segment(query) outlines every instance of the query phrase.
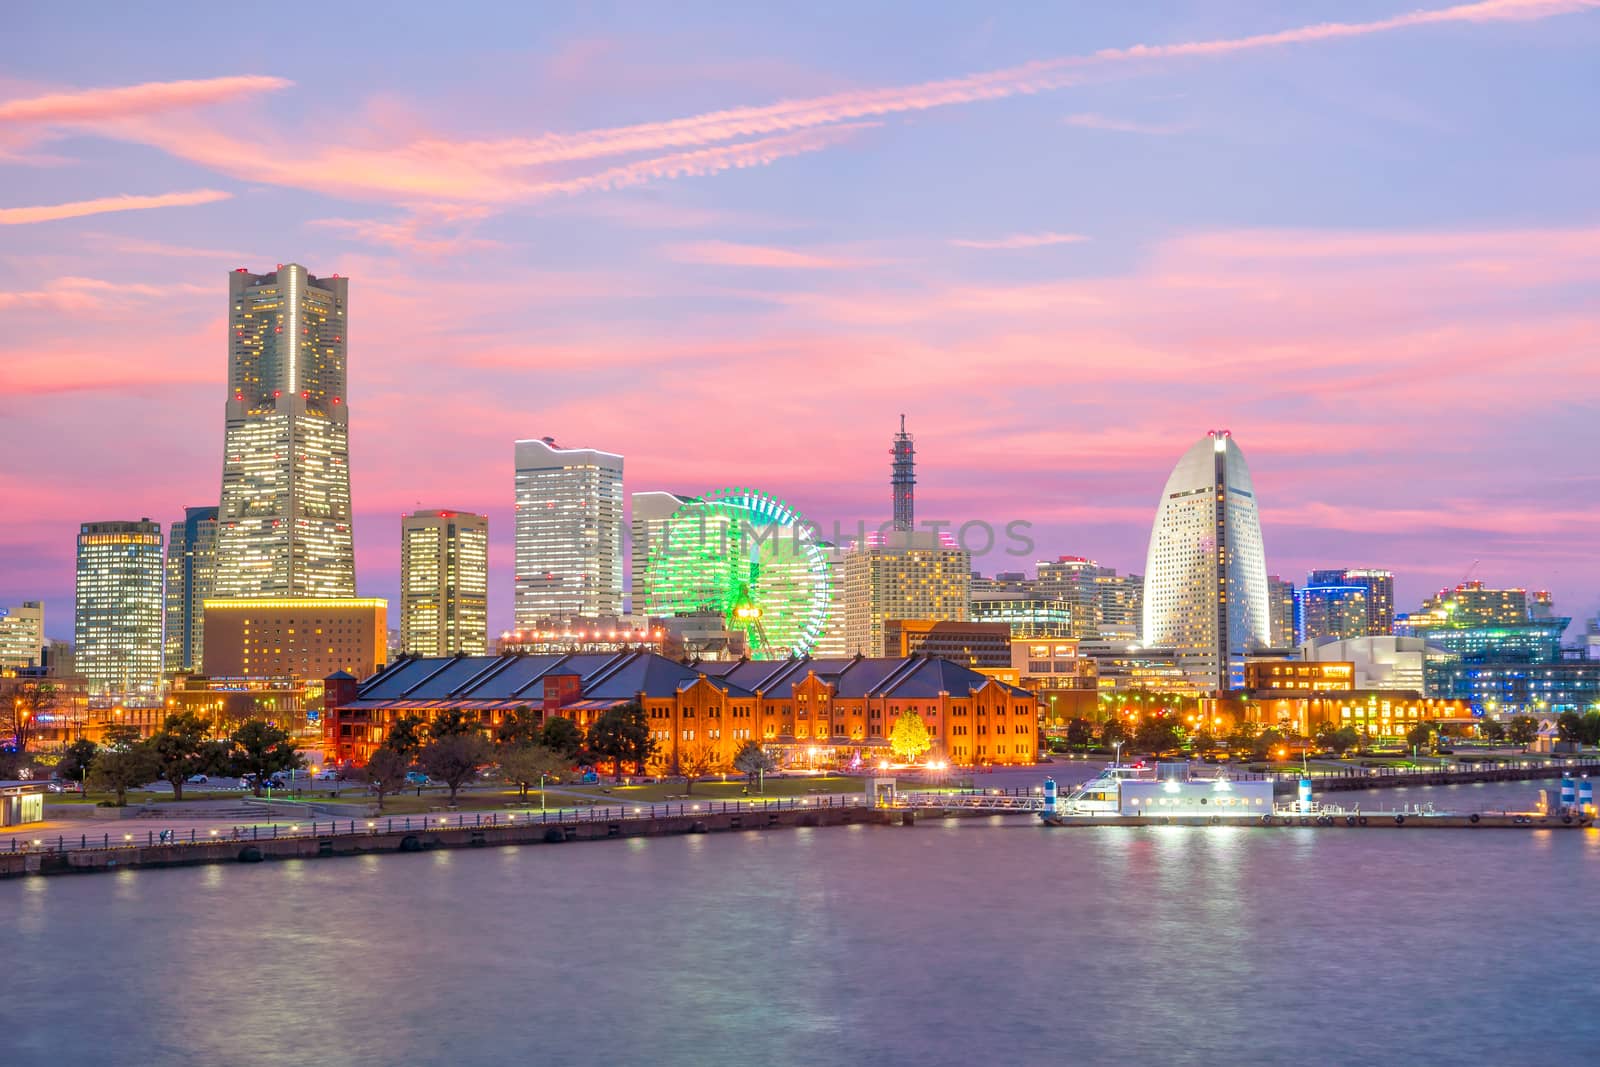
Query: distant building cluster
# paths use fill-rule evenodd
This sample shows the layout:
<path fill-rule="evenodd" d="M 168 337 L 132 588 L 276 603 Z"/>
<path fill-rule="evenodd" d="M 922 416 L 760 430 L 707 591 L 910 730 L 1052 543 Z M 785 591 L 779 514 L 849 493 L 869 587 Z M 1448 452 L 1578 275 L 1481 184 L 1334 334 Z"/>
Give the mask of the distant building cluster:
<path fill-rule="evenodd" d="M 1211 430 L 1182 453 L 1157 497 L 1142 573 L 1127 573 L 1074 554 L 1038 561 L 1034 570 L 978 574 L 963 538 L 916 524 L 916 446 L 903 414 L 890 442 L 889 503 L 881 528 L 829 539 L 781 500 L 748 486 L 700 493 L 625 489 L 624 456 L 592 446 L 569 447 L 546 435 L 514 442 L 512 629 L 490 637 L 489 519 L 457 508 L 420 508 L 399 518 L 398 620 L 383 599 L 358 597 L 351 507 L 348 366 L 350 280 L 287 263 L 261 274 L 242 268 L 228 275 L 227 377 L 218 496 L 166 525 L 148 518 L 84 522 L 78 530 L 73 644 L 48 641 L 39 600 L 0 610 L 0 674 L 60 678 L 82 704 L 143 720 L 146 709 L 255 707 L 315 730 L 326 676 L 386 679 L 362 701 L 399 691 L 385 664 L 442 661 L 446 658 L 652 656 L 690 666 L 652 669 L 726 701 L 757 701 L 756 736 L 805 747 L 840 737 L 864 754 L 882 737 L 872 708 L 894 712 L 892 675 L 926 680 L 911 664 L 931 657 L 959 666 L 964 686 L 1031 693 L 1043 722 L 1106 714 L 1135 693 L 1180 700 L 1239 701 L 1240 713 L 1306 724 L 1321 714 L 1380 734 L 1424 715 L 1495 716 L 1600 709 L 1600 620 L 1573 646 L 1548 594 L 1466 580 L 1397 615 L 1394 573 L 1373 567 L 1312 568 L 1300 583 L 1268 570 L 1262 506 L 1241 448 L 1228 430 Z M 796 663 L 836 701 L 859 688 L 861 722 L 824 730 L 796 704 L 775 712 L 757 674 L 802 681 L 776 664 Z M 947 757 L 1007 762 L 1035 752 L 1017 739 L 980 741 L 938 717 Z M 341 712 L 339 744 L 358 747 L 382 730 L 382 715 L 361 720 Z M 682 731 L 683 699 L 654 691 L 666 731 Z"/>

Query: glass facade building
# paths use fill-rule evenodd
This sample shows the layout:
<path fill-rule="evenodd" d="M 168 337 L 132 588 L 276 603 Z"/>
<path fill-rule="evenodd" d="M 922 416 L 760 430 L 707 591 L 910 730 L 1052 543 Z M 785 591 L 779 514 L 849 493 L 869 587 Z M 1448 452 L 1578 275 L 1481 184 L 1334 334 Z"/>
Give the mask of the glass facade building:
<path fill-rule="evenodd" d="M 77 672 L 85 678 L 91 698 L 146 704 L 159 702 L 164 662 L 163 537 L 160 525 L 146 518 L 136 521 L 83 523 L 77 539 L 75 614 L 75 662 Z"/>
<path fill-rule="evenodd" d="M 218 516 L 218 507 L 191 507 L 185 509 L 185 518 L 171 525 L 167 544 L 165 630 L 165 670 L 169 673 L 184 671 L 198 672 L 203 665 L 204 600 L 214 594 Z"/>
<path fill-rule="evenodd" d="M 420 510 L 402 518 L 401 545 L 401 635 L 403 652 L 420 656 L 487 655 L 488 520 L 485 516 L 452 510 Z"/>
<path fill-rule="evenodd" d="M 355 595 L 355 571 L 351 521 L 346 360 L 348 279 L 315 277 L 298 264 L 288 264 L 260 276 L 240 268 L 229 275 L 229 375 L 215 592 L 226 597 L 276 596 L 347 597 Z"/>
<path fill-rule="evenodd" d="M 623 489 L 623 456 L 592 449 L 561 449 L 549 437 L 515 442 L 515 580 L 514 615 L 517 628 L 532 628 L 538 620 L 557 617 L 608 617 L 622 614 L 624 604 Z"/>

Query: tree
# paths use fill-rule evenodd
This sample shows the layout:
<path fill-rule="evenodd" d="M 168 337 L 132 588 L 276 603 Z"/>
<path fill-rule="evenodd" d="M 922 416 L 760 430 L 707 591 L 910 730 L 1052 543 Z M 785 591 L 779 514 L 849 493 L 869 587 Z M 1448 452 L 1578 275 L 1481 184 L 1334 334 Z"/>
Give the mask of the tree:
<path fill-rule="evenodd" d="M 1152 716 L 1140 722 L 1135 733 L 1134 742 L 1135 747 L 1148 753 L 1158 753 L 1176 747 L 1179 741 L 1175 726 L 1169 717 L 1161 716 Z"/>
<path fill-rule="evenodd" d="M 561 755 L 571 763 L 576 763 L 584 745 L 583 731 L 573 719 L 560 716 L 550 716 L 545 720 L 537 742 L 547 748 Z"/>
<path fill-rule="evenodd" d="M 891 729 L 889 740 L 891 751 L 905 762 L 913 762 L 932 747 L 932 740 L 920 714 L 913 710 L 908 710 L 901 713 Z"/>
<path fill-rule="evenodd" d="M 1253 735 L 1247 743 L 1254 759 L 1265 759 L 1274 754 L 1274 749 L 1283 744 L 1286 739 L 1284 734 L 1275 728 L 1268 728 Z"/>
<path fill-rule="evenodd" d="M 63 780 L 85 783 L 90 766 L 100 747 L 94 742 L 84 737 L 72 742 L 64 748 L 56 769 Z"/>
<path fill-rule="evenodd" d="M 1078 748 L 1083 748 L 1092 743 L 1094 734 L 1093 725 L 1088 719 L 1076 717 L 1066 721 L 1066 741 L 1069 747 Z"/>
<path fill-rule="evenodd" d="M 410 761 L 414 761 L 424 745 L 427 735 L 427 722 L 420 716 L 407 713 L 399 716 L 388 728 L 383 745 Z"/>
<path fill-rule="evenodd" d="M 52 711 L 60 701 L 59 688 L 52 682 L 30 682 L 19 686 L 13 693 L 9 704 L 0 703 L 0 746 L 7 747 L 19 755 L 27 754 L 29 744 L 37 730 L 41 716 Z"/>
<path fill-rule="evenodd" d="M 129 788 L 141 786 L 159 776 L 159 767 L 157 757 L 146 741 L 103 748 L 95 756 L 89 768 L 88 783 L 91 788 L 116 794 L 115 807 L 126 806 L 126 793 Z"/>
<path fill-rule="evenodd" d="M 182 711 L 168 715 L 162 727 L 151 736 L 148 743 L 158 763 L 159 776 L 171 784 L 176 802 L 183 800 L 183 786 L 189 777 L 202 771 L 204 762 L 202 750 L 209 732 L 209 722 L 192 712 Z"/>
<path fill-rule="evenodd" d="M 382 810 L 386 794 L 400 790 L 405 786 L 405 777 L 410 765 L 409 759 L 394 749 L 381 745 L 373 752 L 364 769 L 364 777 L 369 787 L 377 795 L 378 809 Z"/>
<path fill-rule="evenodd" d="M 1190 740 L 1191 750 L 1195 753 L 1203 754 L 1215 748 L 1217 744 L 1217 739 L 1209 730 L 1202 728 L 1192 735 Z"/>
<path fill-rule="evenodd" d="M 1583 716 L 1580 738 L 1583 744 L 1591 746 L 1600 745 L 1600 710 L 1591 710 Z"/>
<path fill-rule="evenodd" d="M 1561 712 L 1557 720 L 1558 737 L 1560 741 L 1577 743 L 1581 741 L 1583 730 L 1583 718 L 1574 711 Z"/>
<path fill-rule="evenodd" d="M 256 796 L 261 796 L 264 780 L 284 770 L 297 769 L 304 765 L 285 731 L 264 720 L 254 719 L 241 724 L 231 735 L 231 768 L 237 775 L 254 775 L 253 791 Z"/>
<path fill-rule="evenodd" d="M 1407 744 L 1418 750 L 1431 748 L 1431 744 L 1434 728 L 1431 723 L 1418 723 L 1410 728 L 1405 735 Z"/>
<path fill-rule="evenodd" d="M 744 742 L 737 751 L 732 762 L 734 768 L 746 776 L 747 782 L 754 781 L 758 783 L 758 791 L 764 792 L 764 775 L 777 769 L 777 760 L 758 742 L 752 739 Z"/>
<path fill-rule="evenodd" d="M 1099 742 L 1101 746 L 1108 748 L 1114 747 L 1120 743 L 1125 743 L 1129 734 L 1126 728 L 1119 720 L 1109 719 L 1101 725 L 1099 736 Z"/>
<path fill-rule="evenodd" d="M 1524 715 L 1517 715 L 1511 719 L 1507 733 L 1510 741 L 1516 744 L 1525 746 L 1531 743 L 1537 737 L 1539 728 L 1537 720 L 1530 716 Z"/>
<path fill-rule="evenodd" d="M 451 708 L 446 710 L 428 724 L 428 736 L 434 739 L 439 739 L 452 736 L 461 736 L 481 732 L 483 724 L 474 716 L 469 716 L 463 709 Z"/>
<path fill-rule="evenodd" d="M 716 772 L 720 764 L 716 747 L 711 742 L 704 741 L 690 743 L 680 748 L 675 760 L 677 774 L 685 780 L 685 794 L 691 794 L 694 782 Z"/>
<path fill-rule="evenodd" d="M 647 713 L 637 700 L 624 703 L 617 710 L 621 713 L 623 721 L 623 734 L 626 746 L 625 758 L 634 764 L 634 773 L 641 775 L 645 772 L 645 765 L 657 752 L 658 744 L 651 731 Z"/>
<path fill-rule="evenodd" d="M 496 746 L 505 749 L 514 749 L 541 743 L 543 736 L 542 714 L 534 709 L 524 706 L 515 708 L 506 714 L 496 731 Z"/>
<path fill-rule="evenodd" d="M 1484 719 L 1479 722 L 1479 727 L 1482 737 L 1486 740 L 1496 742 L 1505 740 L 1507 733 L 1505 724 L 1497 720 L 1489 719 Z"/>
<path fill-rule="evenodd" d="M 598 760 L 613 760 L 614 776 L 620 778 L 622 761 L 630 755 L 631 747 L 627 734 L 627 722 L 619 707 L 606 709 L 589 727 L 586 742 L 588 747 Z"/>
<path fill-rule="evenodd" d="M 1361 734 L 1352 726 L 1342 726 L 1328 733 L 1324 743 L 1333 751 L 1341 756 L 1349 750 L 1358 747 L 1361 742 Z"/>
<path fill-rule="evenodd" d="M 503 781 L 519 787 L 522 800 L 526 799 L 530 788 L 536 784 L 542 785 L 544 779 L 556 777 L 570 770 L 572 763 L 567 757 L 541 744 L 526 744 L 503 749 L 498 753 L 499 763 L 499 775 Z"/>
<path fill-rule="evenodd" d="M 491 746 L 481 733 L 475 729 L 469 733 L 454 733 L 434 738 L 422 750 L 420 762 L 427 774 L 444 782 L 450 790 L 450 804 L 454 806 L 459 788 L 475 775 L 479 767 L 488 761 L 492 753 Z"/>

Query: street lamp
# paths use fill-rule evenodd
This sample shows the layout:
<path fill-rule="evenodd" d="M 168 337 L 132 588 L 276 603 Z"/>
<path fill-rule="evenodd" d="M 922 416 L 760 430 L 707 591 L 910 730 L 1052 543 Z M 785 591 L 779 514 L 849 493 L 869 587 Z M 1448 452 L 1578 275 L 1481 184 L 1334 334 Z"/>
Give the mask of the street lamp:
<path fill-rule="evenodd" d="M 1114 761 L 1113 766 L 1120 766 L 1120 750 L 1124 742 L 1120 740 L 1114 742 Z"/>

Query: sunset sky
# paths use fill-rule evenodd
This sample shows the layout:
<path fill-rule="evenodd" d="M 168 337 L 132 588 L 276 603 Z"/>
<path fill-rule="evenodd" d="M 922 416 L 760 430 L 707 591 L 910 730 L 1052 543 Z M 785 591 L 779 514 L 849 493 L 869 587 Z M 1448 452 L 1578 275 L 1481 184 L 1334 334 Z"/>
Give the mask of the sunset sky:
<path fill-rule="evenodd" d="M 537 435 L 625 454 L 627 490 L 762 487 L 823 524 L 888 518 L 889 443 L 902 411 L 917 439 L 919 518 L 1033 522 L 1036 553 L 976 560 L 986 574 L 1069 552 L 1141 572 L 1158 492 L 1182 450 L 1209 429 L 1228 427 L 1247 455 L 1258 491 L 1269 569 L 1299 582 L 1311 566 L 1392 567 L 1401 611 L 1470 570 L 1492 584 L 1553 588 L 1559 613 L 1591 617 L 1600 605 L 1600 433 L 1600 5 L 1592 0 L 1506 0 L 1418 9 L 1416 0 L 1234 1 L 1127 5 L 829 4 L 355 5 L 291 12 L 218 4 L 5 4 L 0 27 L 0 607 L 43 597 L 51 636 L 71 637 L 74 538 L 79 522 L 148 516 L 166 523 L 218 498 L 226 379 L 226 272 L 291 262 L 350 277 L 350 416 L 360 593 L 396 595 L 400 514 L 419 505 L 487 512 L 493 541 L 491 628 L 510 624 L 512 441 Z"/>

